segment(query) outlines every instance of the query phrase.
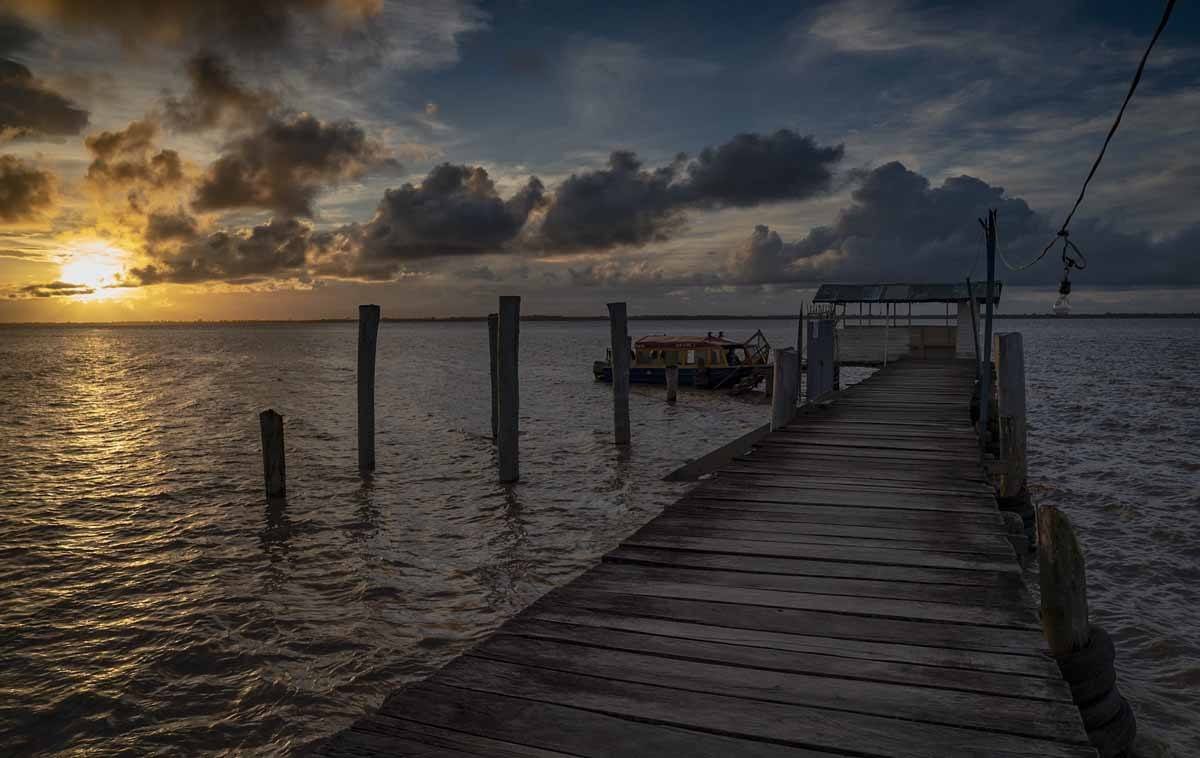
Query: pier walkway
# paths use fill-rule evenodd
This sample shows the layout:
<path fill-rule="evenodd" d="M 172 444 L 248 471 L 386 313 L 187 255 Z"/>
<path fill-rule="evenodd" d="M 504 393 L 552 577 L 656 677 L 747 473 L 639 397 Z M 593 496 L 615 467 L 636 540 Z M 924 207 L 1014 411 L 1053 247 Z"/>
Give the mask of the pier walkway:
<path fill-rule="evenodd" d="M 330 756 L 811 756 L 1094 756 L 1069 690 L 1049 654 L 979 456 L 968 415 L 974 368 L 972 362 L 905 360 L 838 394 L 834 402 L 813 407 L 681 498 L 570 584 L 551 592 L 470 651 L 424 680 L 390 696 L 380 709 L 319 747 Z"/>

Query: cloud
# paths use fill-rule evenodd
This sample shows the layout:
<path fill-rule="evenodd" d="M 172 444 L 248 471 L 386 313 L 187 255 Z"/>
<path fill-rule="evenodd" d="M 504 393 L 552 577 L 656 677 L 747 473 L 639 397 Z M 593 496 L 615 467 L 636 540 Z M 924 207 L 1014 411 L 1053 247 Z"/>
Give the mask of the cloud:
<path fill-rule="evenodd" d="M 300 21 L 307 17 L 335 25 L 366 18 L 378 13 L 383 0 L 157 0 L 153 3 L 142 0 L 15 0 L 15 10 L 29 18 L 62 26 L 69 30 L 88 34 L 98 30 L 112 34 L 131 49 L 153 44 L 175 47 L 191 43 L 228 45 L 248 52 L 285 44 Z"/>
<path fill-rule="evenodd" d="M 221 126 L 233 127 L 260 123 L 278 104 L 277 99 L 270 92 L 249 89 L 239 81 L 224 58 L 211 52 L 200 52 L 188 61 L 186 69 L 190 87 L 189 92 L 182 98 L 168 97 L 165 103 L 165 120 L 168 126 L 179 131 L 190 132 Z"/>
<path fill-rule="evenodd" d="M 829 190 L 833 167 L 844 156 L 841 146 L 821 147 L 811 138 L 784 129 L 770 135 L 742 134 L 719 146 L 705 148 L 694 161 L 681 154 L 671 164 L 648 171 L 633 152 L 612 152 L 606 169 L 571 175 L 557 190 L 540 232 L 548 249 L 565 250 L 601 249 L 621 245 L 637 246 L 669 238 L 684 226 L 686 210 L 752 206 L 771 202 L 803 200 Z"/>
<path fill-rule="evenodd" d="M 88 122 L 88 113 L 74 104 L 33 77 L 29 69 L 16 61 L 0 57 L 0 140 L 21 137 L 74 135 L 82 131 Z"/>
<path fill-rule="evenodd" d="M 11 155 L 0 155 L 0 223 L 18 223 L 36 219 L 53 207 L 55 186 L 54 178 L 51 173 L 39 169 Z"/>
<path fill-rule="evenodd" d="M 802 136 L 783 128 L 771 135 L 739 134 L 725 144 L 704 149 L 687 168 L 687 189 L 696 205 L 711 207 L 747 207 L 766 202 L 802 199 L 829 190 L 833 179 L 832 167 L 842 160 L 844 152 L 842 145 L 820 147 L 811 136 Z"/>
<path fill-rule="evenodd" d="M 0 12 L 0 56 L 4 56 L 25 51 L 40 39 L 40 34 L 34 29 L 15 16 Z"/>
<path fill-rule="evenodd" d="M 15 293 L 10 295 L 10 298 L 40 298 L 63 297 L 92 294 L 96 290 L 86 285 L 76 284 L 60 281 L 28 285 L 21 288 Z"/>
<path fill-rule="evenodd" d="M 572 175 L 559 186 L 541 227 L 541 234 L 548 248 L 559 250 L 601 249 L 619 245 L 641 245 L 666 238 L 681 228 L 684 222 L 679 194 L 672 185 L 678 169 L 675 164 L 650 171 L 644 170 L 640 161 L 633 152 L 619 151 L 611 154 L 608 168 Z"/>
<path fill-rule="evenodd" d="M 94 156 L 86 175 L 88 180 L 108 188 L 115 188 L 142 183 L 155 187 L 163 187 L 181 183 L 184 179 L 182 162 L 177 152 L 169 149 L 154 150 L 154 140 L 158 131 L 157 125 L 151 120 L 132 121 L 124 130 L 102 132 L 85 138 L 85 145 Z"/>
<path fill-rule="evenodd" d="M 248 208 L 271 210 L 286 216 L 312 217 L 314 199 L 324 187 L 360 177 L 375 168 L 397 166 L 380 143 L 367 137 L 362 129 L 351 121 L 323 122 L 305 112 L 284 117 L 271 117 L 254 133 L 239 138 L 226 145 L 223 153 L 209 168 L 197 187 L 192 206 L 197 211 L 215 211 Z"/>
<path fill-rule="evenodd" d="M 1046 216 L 1033 211 L 1024 199 L 1007 196 L 1004 189 L 968 175 L 950 177 L 937 187 L 896 161 L 869 171 L 852 195 L 852 204 L 841 211 L 833 225 L 814 227 L 804 238 L 787 243 L 765 226 L 757 226 L 748 240 L 728 255 L 726 277 L 731 283 L 752 284 L 834 281 L 962 281 L 972 268 L 977 280 L 985 274 L 981 259 L 984 243 L 978 220 L 990 208 L 998 209 L 1000 250 L 1014 266 L 1032 260 L 1054 236 L 1056 230 Z M 1200 225 L 1158 240 L 1147 234 L 1124 231 L 1104 221 L 1083 218 L 1072 225 L 1071 237 L 1088 255 L 1089 269 L 1073 274 L 1074 280 L 1102 286 L 1137 285 L 1183 286 L 1200 284 L 1200 262 L 1194 252 L 1200 244 Z M 1061 274 L 1057 247 L 1043 262 L 1022 272 L 1010 272 L 998 261 L 997 276 L 1010 284 L 1048 284 Z"/>
<path fill-rule="evenodd" d="M 164 283 L 199 283 L 217 281 L 243 284 L 270 278 L 304 278 L 310 250 L 327 243 L 328 236 L 314 231 L 310 226 L 294 219 L 273 219 L 267 223 L 236 231 L 219 231 L 206 235 L 200 235 L 186 217 L 152 216 L 150 233 L 155 235 L 151 253 L 154 260 L 144 266 L 130 268 L 123 284 L 134 286 Z"/>
<path fill-rule="evenodd" d="M 499 252 L 515 239 L 533 210 L 543 202 L 544 191 L 541 182 L 532 176 L 518 192 L 507 199 L 501 198 L 485 168 L 446 164 L 435 167 L 418 186 L 406 184 L 399 188 L 387 190 L 372 220 L 358 230 L 363 259 L 369 263 Z"/>

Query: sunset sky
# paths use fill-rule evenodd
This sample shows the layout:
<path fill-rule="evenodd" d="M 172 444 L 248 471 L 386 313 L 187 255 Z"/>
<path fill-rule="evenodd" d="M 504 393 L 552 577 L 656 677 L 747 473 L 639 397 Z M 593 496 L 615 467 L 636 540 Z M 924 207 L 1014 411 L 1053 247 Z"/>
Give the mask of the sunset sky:
<path fill-rule="evenodd" d="M 359 0 L 0 0 L 0 322 L 354 317 L 358 302 L 380 302 L 386 316 L 478 315 L 494 309 L 497 294 L 522 294 L 524 312 L 603 316 L 604 301 L 627 299 L 633 313 L 789 313 L 823 281 L 955 281 L 984 275 L 979 215 L 998 207 L 1001 250 L 1013 264 L 1030 260 L 1052 239 L 1092 162 L 1163 9 L 1158 2 L 1063 2 L 595 3 L 531 0 L 489 3 Z M 1074 275 L 1076 311 L 1200 311 L 1200 7 L 1181 2 L 1154 52 L 1137 94 L 1071 229 L 1090 266 Z M 1048 311 L 1062 271 L 1056 252 L 1021 274 L 1002 270 L 1006 312 Z"/>

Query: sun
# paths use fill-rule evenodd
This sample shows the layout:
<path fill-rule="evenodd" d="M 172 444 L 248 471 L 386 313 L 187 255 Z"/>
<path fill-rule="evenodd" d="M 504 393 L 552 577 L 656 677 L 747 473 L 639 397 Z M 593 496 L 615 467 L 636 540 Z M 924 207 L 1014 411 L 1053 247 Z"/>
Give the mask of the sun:
<path fill-rule="evenodd" d="M 94 290 L 89 294 L 75 296 L 81 299 L 108 299 L 116 296 L 121 292 L 120 288 L 114 288 L 124 267 L 123 263 L 127 256 L 123 251 L 104 241 L 97 240 L 73 243 L 64 253 L 60 266 L 59 281 L 83 286 Z"/>

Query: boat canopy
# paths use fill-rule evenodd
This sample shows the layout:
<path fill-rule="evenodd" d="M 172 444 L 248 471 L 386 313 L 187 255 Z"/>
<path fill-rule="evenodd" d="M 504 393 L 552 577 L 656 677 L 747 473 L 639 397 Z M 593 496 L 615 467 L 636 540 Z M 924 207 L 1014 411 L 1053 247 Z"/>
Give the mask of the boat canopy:
<path fill-rule="evenodd" d="M 973 296 L 980 304 L 987 299 L 987 285 L 983 282 L 972 282 L 970 295 L 965 283 L 888 283 L 866 284 L 823 284 L 813 298 L 814 303 L 844 304 L 849 303 L 956 303 L 967 302 Z M 993 302 L 998 304 L 1003 284 L 997 281 L 994 285 Z"/>
<path fill-rule="evenodd" d="M 744 347 L 746 343 L 735 341 L 719 336 L 678 336 L 653 335 L 639 338 L 635 344 L 635 348 L 675 350 L 730 347 Z"/>

